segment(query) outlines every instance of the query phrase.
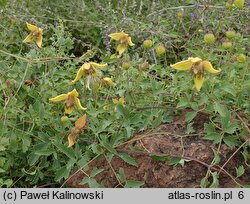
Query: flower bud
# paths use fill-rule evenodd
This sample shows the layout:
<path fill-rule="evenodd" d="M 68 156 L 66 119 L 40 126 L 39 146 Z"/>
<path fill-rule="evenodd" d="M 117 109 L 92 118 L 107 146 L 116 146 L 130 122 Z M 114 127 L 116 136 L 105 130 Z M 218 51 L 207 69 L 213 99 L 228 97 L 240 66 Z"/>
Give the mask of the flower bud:
<path fill-rule="evenodd" d="M 61 122 L 65 123 L 66 122 L 67 122 L 69 118 L 66 116 L 62 116 L 61 118 Z"/>
<path fill-rule="evenodd" d="M 244 7 L 244 0 L 234 0 L 233 4 L 236 8 L 241 9 Z"/>
<path fill-rule="evenodd" d="M 178 12 L 177 14 L 179 18 L 183 18 L 184 14 L 184 9 L 182 7 Z"/>
<path fill-rule="evenodd" d="M 153 46 L 153 42 L 150 40 L 145 40 L 143 43 L 143 45 L 145 49 L 149 49 Z"/>
<path fill-rule="evenodd" d="M 226 50 L 229 50 L 232 46 L 232 42 L 228 41 L 226 41 L 222 43 L 222 48 Z"/>
<path fill-rule="evenodd" d="M 103 78 L 104 83 L 105 83 L 110 86 L 113 86 L 114 84 L 113 80 L 109 77 L 104 77 L 106 78 Z"/>
<path fill-rule="evenodd" d="M 166 53 L 166 50 L 164 46 L 162 45 L 160 45 L 156 47 L 156 53 L 158 56 L 162 55 Z"/>
<path fill-rule="evenodd" d="M 211 33 L 206 34 L 204 36 L 204 40 L 206 44 L 210 45 L 214 43 L 215 41 L 215 36 Z"/>
<path fill-rule="evenodd" d="M 145 61 L 140 65 L 139 66 L 139 70 L 142 71 L 143 71 L 149 68 L 149 63 L 146 61 Z"/>
<path fill-rule="evenodd" d="M 237 57 L 237 61 L 240 63 L 244 63 L 246 60 L 246 56 L 243 54 L 239 54 Z"/>
<path fill-rule="evenodd" d="M 126 70 L 128 70 L 130 66 L 129 62 L 123 62 L 122 64 L 122 68 Z"/>
<path fill-rule="evenodd" d="M 236 34 L 235 31 L 231 30 L 228 30 L 226 33 L 226 37 L 229 39 L 233 39 L 234 38 Z"/>

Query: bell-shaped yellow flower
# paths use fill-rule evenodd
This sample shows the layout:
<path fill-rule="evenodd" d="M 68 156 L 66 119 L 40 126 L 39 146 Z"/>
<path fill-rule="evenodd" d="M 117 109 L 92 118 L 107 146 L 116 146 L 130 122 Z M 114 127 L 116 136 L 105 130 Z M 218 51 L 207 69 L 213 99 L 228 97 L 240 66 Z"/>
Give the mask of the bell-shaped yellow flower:
<path fill-rule="evenodd" d="M 78 71 L 76 76 L 74 80 L 70 82 L 71 85 L 78 81 L 79 81 L 82 76 L 91 75 L 93 75 L 93 77 L 96 73 L 96 68 L 104 68 L 108 65 L 106 64 L 100 64 L 93 62 L 87 62 L 83 64 Z"/>
<path fill-rule="evenodd" d="M 114 40 L 119 42 L 119 43 L 116 48 L 116 49 L 119 54 L 119 56 L 121 56 L 123 52 L 127 49 L 128 46 L 134 46 L 133 41 L 132 43 L 131 37 L 127 36 L 129 35 L 127 34 L 122 31 L 122 32 L 110 34 L 109 37 Z"/>
<path fill-rule="evenodd" d="M 218 73 L 222 70 L 221 69 L 215 70 L 212 65 L 209 61 L 200 59 L 201 58 L 196 57 L 194 58 L 188 58 L 188 60 L 185 60 L 169 66 L 178 70 L 191 70 L 194 74 L 194 80 L 195 86 L 198 91 L 200 91 L 204 81 L 204 70 L 214 74 Z"/>
<path fill-rule="evenodd" d="M 66 94 L 62 94 L 53 98 L 50 98 L 49 101 L 51 102 L 55 102 L 64 101 L 65 106 L 64 106 L 66 115 L 67 114 L 71 114 L 75 105 L 79 110 L 86 110 L 86 108 L 82 107 L 82 106 L 78 97 L 79 95 L 75 88 L 73 91 L 69 92 Z"/>
<path fill-rule="evenodd" d="M 40 28 L 34 25 L 27 23 L 25 24 L 27 24 L 27 28 L 32 32 L 22 41 L 25 43 L 33 41 L 35 41 L 35 42 L 40 49 L 42 46 L 43 34 L 43 30 Z"/>
<path fill-rule="evenodd" d="M 87 117 L 85 113 L 83 116 L 78 119 L 77 120 L 75 123 L 75 127 L 71 129 L 71 133 L 68 137 L 68 147 L 72 147 L 75 144 L 78 137 L 80 133 L 86 126 L 87 122 Z"/>

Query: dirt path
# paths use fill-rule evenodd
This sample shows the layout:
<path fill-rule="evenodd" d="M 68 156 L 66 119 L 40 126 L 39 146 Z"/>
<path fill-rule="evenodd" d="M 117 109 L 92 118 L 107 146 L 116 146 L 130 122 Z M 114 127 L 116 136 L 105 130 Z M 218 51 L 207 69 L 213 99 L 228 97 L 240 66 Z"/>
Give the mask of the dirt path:
<path fill-rule="evenodd" d="M 179 116 L 176 116 L 171 124 L 163 124 L 158 127 L 157 130 L 145 132 L 136 135 L 124 146 L 117 148 L 117 152 L 126 152 L 137 161 L 138 167 L 131 166 L 115 156 L 109 164 L 104 157 L 97 161 L 90 162 L 88 174 L 95 168 L 105 169 L 94 178 L 105 187 L 122 187 L 119 183 L 117 177 L 114 172 L 118 172 L 123 167 L 127 180 L 145 181 L 144 187 L 163 187 L 176 188 L 199 187 L 201 179 L 204 177 L 209 169 L 213 172 L 221 170 L 219 178 L 220 187 L 235 187 L 237 182 L 241 184 L 250 184 L 250 168 L 245 165 L 243 158 L 240 153 L 235 154 L 231 159 L 230 156 L 233 155 L 236 149 L 231 149 L 223 143 L 219 151 L 220 161 L 219 165 L 211 165 L 214 156 L 213 149 L 217 150 L 217 146 L 210 141 L 203 139 L 204 135 L 204 124 L 210 120 L 207 114 L 198 114 L 194 120 L 193 126 L 196 132 L 190 135 L 185 135 L 186 130 L 185 117 L 185 113 Z M 159 161 L 152 158 L 152 154 L 160 156 L 167 154 L 189 160 L 184 166 L 179 165 L 173 166 L 169 165 L 167 160 L 163 161 Z M 79 172 L 72 177 L 66 184 L 70 187 L 89 187 L 86 185 L 79 185 L 80 181 L 85 177 L 85 173 Z M 246 173 L 237 180 L 235 168 L 241 165 L 245 166 Z M 227 162 L 223 169 L 219 169 Z"/>

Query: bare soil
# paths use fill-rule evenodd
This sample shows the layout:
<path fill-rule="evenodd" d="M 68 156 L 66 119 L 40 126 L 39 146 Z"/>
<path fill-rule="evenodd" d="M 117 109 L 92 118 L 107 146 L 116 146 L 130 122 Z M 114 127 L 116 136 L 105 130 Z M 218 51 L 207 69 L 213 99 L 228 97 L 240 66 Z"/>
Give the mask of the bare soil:
<path fill-rule="evenodd" d="M 205 114 L 198 114 L 193 121 L 193 126 L 196 132 L 190 135 L 186 135 L 185 111 L 181 116 L 175 116 L 173 122 L 169 124 L 162 124 L 155 130 L 150 130 L 136 135 L 123 146 L 118 148 L 117 151 L 122 152 L 126 152 L 137 161 L 138 167 L 131 166 L 118 157 L 114 157 L 109 164 L 105 158 L 94 161 L 89 164 L 89 170 L 84 173 L 89 173 L 95 168 L 104 169 L 101 173 L 94 177 L 96 181 L 105 187 L 113 188 L 123 186 L 118 181 L 117 177 L 114 172 L 118 173 L 120 168 L 124 169 L 127 180 L 144 181 L 145 183 L 144 187 L 189 188 L 200 187 L 200 181 L 206 174 L 208 170 L 220 172 L 219 181 L 221 187 L 235 187 L 237 182 L 241 184 L 250 184 L 250 168 L 245 165 L 243 158 L 239 151 L 235 154 L 236 149 L 231 149 L 222 143 L 219 153 L 221 160 L 218 165 L 211 165 L 214 155 L 212 149 L 217 150 L 217 146 L 210 141 L 203 139 L 204 135 L 204 123 L 209 122 L 209 116 Z M 175 157 L 180 157 L 189 160 L 184 166 L 179 165 L 173 166 L 168 164 L 168 160 L 162 161 L 155 160 L 149 155 L 160 155 L 169 154 Z M 81 170 L 72 174 L 69 178 L 67 184 L 68 187 L 88 187 L 88 185 L 80 185 L 81 180 L 86 176 Z M 241 178 L 236 178 L 236 173 L 235 168 L 241 165 L 245 166 L 246 173 Z M 143 151 L 136 151 L 135 148 Z M 130 149 L 132 145 L 133 150 Z"/>

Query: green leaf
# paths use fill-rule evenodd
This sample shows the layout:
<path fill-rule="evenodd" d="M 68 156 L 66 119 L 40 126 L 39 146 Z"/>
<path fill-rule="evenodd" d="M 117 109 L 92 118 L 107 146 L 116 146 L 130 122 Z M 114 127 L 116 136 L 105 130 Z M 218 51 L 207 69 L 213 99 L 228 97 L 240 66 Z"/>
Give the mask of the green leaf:
<path fill-rule="evenodd" d="M 117 111 L 118 113 L 126 118 L 129 114 L 129 113 L 128 109 L 124 107 L 120 104 L 118 104 L 116 105 Z"/>
<path fill-rule="evenodd" d="M 221 120 L 221 126 L 223 131 L 225 132 L 226 129 L 231 126 L 231 121 L 230 123 L 231 116 L 231 112 L 230 111 L 226 111 L 225 114 L 225 116 L 220 118 Z"/>
<path fill-rule="evenodd" d="M 33 171 L 26 171 L 25 168 L 22 168 L 22 172 L 24 172 L 26 174 L 31 175 L 35 175 L 37 171 L 36 169 Z"/>
<path fill-rule="evenodd" d="M 94 154 L 99 154 L 103 152 L 102 148 L 101 147 L 98 143 L 94 143 L 89 146 L 89 147 L 92 151 Z"/>
<path fill-rule="evenodd" d="M 115 155 L 118 155 L 118 153 L 110 144 L 103 140 L 104 141 L 101 141 L 102 144 L 107 150 Z"/>
<path fill-rule="evenodd" d="M 200 187 L 203 188 L 207 188 L 207 187 L 210 183 L 208 180 L 207 176 L 206 176 L 202 178 L 200 183 Z"/>
<path fill-rule="evenodd" d="M 56 180 L 58 183 L 61 179 L 66 178 L 64 179 L 68 178 L 69 174 L 71 169 L 67 169 L 65 165 L 64 167 L 62 167 L 56 171 L 55 181 Z"/>
<path fill-rule="evenodd" d="M 205 102 L 206 104 L 209 98 L 204 94 L 202 94 L 200 100 L 198 102 L 199 107 L 200 106 L 204 104 Z"/>
<path fill-rule="evenodd" d="M 0 151 L 2 151 L 6 150 L 6 146 L 9 145 L 9 139 L 6 137 L 0 137 Z"/>
<path fill-rule="evenodd" d="M 250 158 L 250 157 L 247 147 L 245 147 L 247 146 L 243 147 L 243 151 L 241 151 L 241 153 L 243 157 L 245 162 L 247 162 Z"/>
<path fill-rule="evenodd" d="M 126 153 L 124 152 L 120 153 L 118 153 L 117 156 L 118 156 L 122 159 L 127 163 L 133 166 L 138 167 L 138 166 L 135 160 Z"/>
<path fill-rule="evenodd" d="M 70 159 L 67 161 L 66 168 L 70 169 L 68 168 L 73 168 L 74 164 L 75 166 L 76 160 L 74 159 Z"/>
<path fill-rule="evenodd" d="M 13 180 L 12 179 L 8 179 L 4 181 L 3 185 L 7 185 L 5 186 L 9 187 L 13 184 Z"/>
<path fill-rule="evenodd" d="M 130 123 L 136 125 L 140 123 L 142 123 L 142 115 L 141 114 L 137 114 L 135 115 L 131 118 L 130 119 Z"/>
<path fill-rule="evenodd" d="M 7 160 L 6 158 L 2 157 L 0 157 L 0 167 L 3 167 Z"/>
<path fill-rule="evenodd" d="M 124 188 L 138 188 L 144 185 L 145 183 L 142 181 L 137 181 L 127 180 L 125 184 Z"/>
<path fill-rule="evenodd" d="M 228 110 L 227 109 L 225 106 L 220 104 L 221 103 L 215 102 L 214 107 L 215 112 L 217 112 L 223 117 L 225 117 Z"/>
<path fill-rule="evenodd" d="M 197 112 L 187 112 L 185 117 L 185 121 L 188 123 L 192 121 L 195 117 L 197 114 Z"/>
<path fill-rule="evenodd" d="M 181 98 L 179 102 L 178 102 L 176 107 L 179 108 L 183 107 L 187 107 L 189 105 L 189 101 L 185 98 Z"/>
<path fill-rule="evenodd" d="M 237 168 L 236 167 L 236 171 L 237 177 L 238 177 L 242 176 L 245 172 L 245 169 L 242 165 L 240 166 Z"/>
<path fill-rule="evenodd" d="M 112 121 L 111 120 L 107 120 L 107 119 L 103 121 L 100 121 L 101 124 L 98 126 L 98 131 L 96 131 L 96 134 L 98 134 L 102 132 L 105 132 L 107 130 L 108 126 L 110 126 L 111 123 L 112 125 Z"/>
<path fill-rule="evenodd" d="M 125 127 L 127 134 L 127 138 L 129 138 L 132 134 L 132 132 L 133 128 L 129 125 L 126 124 Z"/>
<path fill-rule="evenodd" d="M 85 176 L 79 183 L 80 185 L 84 185 L 88 183 L 89 177 Z"/>
<path fill-rule="evenodd" d="M 40 156 L 36 154 L 33 152 L 29 154 L 28 159 L 28 163 L 31 167 L 33 165 L 39 160 Z"/>
<path fill-rule="evenodd" d="M 98 183 L 94 178 L 92 178 L 85 176 L 80 182 L 79 184 L 82 185 L 88 184 L 90 188 L 103 188 L 103 186 Z"/>
<path fill-rule="evenodd" d="M 199 109 L 199 104 L 198 106 L 197 102 L 192 102 L 191 101 L 190 106 L 193 110 L 198 111 Z"/>
<path fill-rule="evenodd" d="M 223 139 L 224 142 L 231 148 L 235 148 L 236 146 L 240 146 L 241 143 L 239 142 L 237 136 L 232 135 L 230 136 L 225 136 Z"/>
<path fill-rule="evenodd" d="M 236 97 L 236 93 L 233 87 L 229 85 L 225 85 L 227 86 L 223 86 L 222 89 L 226 92 L 230 94 L 234 97 Z"/>
<path fill-rule="evenodd" d="M 39 119 L 42 120 L 43 120 L 45 112 L 44 104 L 41 104 L 39 110 Z"/>
<path fill-rule="evenodd" d="M 205 130 L 207 133 L 208 134 L 217 132 L 216 131 L 214 125 L 211 123 L 207 124 L 206 122 L 204 125 Z"/>
<path fill-rule="evenodd" d="M 117 175 L 120 181 L 123 182 L 126 180 L 125 171 L 124 173 L 124 168 L 120 168 L 118 174 Z"/>
<path fill-rule="evenodd" d="M 104 169 L 102 169 L 94 168 L 91 173 L 90 176 L 90 177 L 94 177 L 98 174 L 102 172 Z"/>
<path fill-rule="evenodd" d="M 162 122 L 163 118 L 163 114 L 162 113 L 158 115 L 152 122 L 152 128 L 154 129 L 158 127 Z"/>
<path fill-rule="evenodd" d="M 186 134 L 190 134 L 194 132 L 195 132 L 195 131 L 192 125 L 193 125 L 193 121 L 191 124 L 190 122 L 187 126 Z"/>
<path fill-rule="evenodd" d="M 221 140 L 221 135 L 217 133 L 211 133 L 206 135 L 205 134 L 204 139 L 213 141 L 215 144 L 219 144 Z"/>
<path fill-rule="evenodd" d="M 217 152 L 213 149 L 212 148 L 214 156 L 214 161 L 213 159 L 214 163 L 213 161 L 214 164 L 219 164 L 221 159 Z"/>
<path fill-rule="evenodd" d="M 28 151 L 28 147 L 29 148 L 31 144 L 31 140 L 30 136 L 26 135 L 22 135 L 21 137 L 22 141 L 22 151 L 24 152 Z"/>
<path fill-rule="evenodd" d="M 221 140 L 221 135 L 217 133 L 213 125 L 214 124 L 208 123 L 210 124 L 205 123 L 207 124 L 204 124 L 204 127 L 207 134 L 204 137 L 204 139 L 213 141 L 215 144 L 219 144 Z"/>
<path fill-rule="evenodd" d="M 44 150 L 36 151 L 35 154 L 39 155 L 48 156 L 54 153 L 56 151 L 53 149 L 46 149 L 48 150 Z"/>
<path fill-rule="evenodd" d="M 74 152 L 72 148 L 69 148 L 61 144 L 57 143 L 56 145 L 56 143 L 54 144 L 59 150 L 60 151 L 66 155 L 70 158 L 75 160 L 75 156 Z"/>
<path fill-rule="evenodd" d="M 88 178 L 88 181 L 87 182 L 90 188 L 103 188 L 103 186 L 96 181 L 96 180 L 92 178 Z"/>
<path fill-rule="evenodd" d="M 219 175 L 218 176 L 217 172 L 213 172 L 211 173 L 212 175 L 213 181 L 211 185 L 210 184 L 210 188 L 218 188 L 219 186 L 219 179 L 218 181 Z"/>
<path fill-rule="evenodd" d="M 191 161 L 186 159 L 174 157 L 173 158 L 172 157 L 168 163 L 170 165 L 174 165 L 175 166 L 179 164 L 180 165 L 183 167 L 185 163 L 186 162 Z"/>
<path fill-rule="evenodd" d="M 2 173 L 7 172 L 2 168 L 0 168 L 0 173 Z"/>
<path fill-rule="evenodd" d="M 88 154 L 84 154 L 81 159 L 76 163 L 81 167 L 85 166 L 90 160 L 91 158 Z"/>
<path fill-rule="evenodd" d="M 230 121 L 227 127 L 223 127 L 223 131 L 227 133 L 232 134 L 237 130 L 238 126 L 237 124 L 231 124 Z"/>
<path fill-rule="evenodd" d="M 109 151 L 106 155 L 106 158 L 108 162 L 111 162 L 114 156 L 114 154 L 110 152 Z M 101 158 L 101 155 L 100 156 Z"/>
<path fill-rule="evenodd" d="M 168 154 L 161 155 L 157 155 L 151 154 L 153 155 L 150 155 L 151 158 L 158 161 L 164 161 L 170 158 L 172 156 Z"/>

